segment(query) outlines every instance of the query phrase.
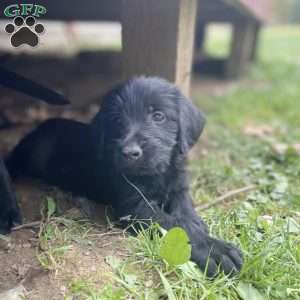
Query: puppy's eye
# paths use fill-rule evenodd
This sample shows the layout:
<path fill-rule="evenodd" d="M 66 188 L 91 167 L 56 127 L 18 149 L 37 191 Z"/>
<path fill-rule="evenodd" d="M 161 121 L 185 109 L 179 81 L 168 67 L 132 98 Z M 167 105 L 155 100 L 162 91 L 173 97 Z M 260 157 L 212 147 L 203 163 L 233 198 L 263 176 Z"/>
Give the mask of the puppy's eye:
<path fill-rule="evenodd" d="M 158 123 L 163 123 L 165 121 L 166 117 L 164 113 L 159 111 L 156 111 L 152 113 L 152 120 Z"/>

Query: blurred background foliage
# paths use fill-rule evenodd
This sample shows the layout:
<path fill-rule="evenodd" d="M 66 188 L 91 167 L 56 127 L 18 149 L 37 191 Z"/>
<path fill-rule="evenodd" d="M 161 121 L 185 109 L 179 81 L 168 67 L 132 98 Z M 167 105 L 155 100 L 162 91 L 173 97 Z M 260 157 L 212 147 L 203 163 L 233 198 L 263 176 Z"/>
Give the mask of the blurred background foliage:
<path fill-rule="evenodd" d="M 273 12 L 273 14 L 271 18 L 271 21 L 275 23 L 300 23 L 300 0 L 272 0 Z"/>

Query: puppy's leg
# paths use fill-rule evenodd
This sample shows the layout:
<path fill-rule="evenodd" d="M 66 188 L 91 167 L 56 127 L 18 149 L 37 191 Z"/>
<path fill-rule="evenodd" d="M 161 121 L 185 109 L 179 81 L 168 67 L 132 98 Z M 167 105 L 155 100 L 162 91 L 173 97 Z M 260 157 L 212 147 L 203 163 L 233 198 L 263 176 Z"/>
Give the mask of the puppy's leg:
<path fill-rule="evenodd" d="M 15 223 L 21 223 L 21 216 L 20 212 L 15 195 L 11 187 L 10 180 L 8 173 L 6 169 L 2 160 L 0 158 L 0 234 L 7 234 Z"/>
<path fill-rule="evenodd" d="M 198 215 L 192 205 L 192 200 L 187 191 L 184 190 L 182 193 L 177 193 L 173 195 L 171 204 L 168 211 L 178 222 L 181 226 L 187 230 L 192 244 L 192 260 L 198 264 L 202 270 L 206 270 L 208 276 L 212 277 L 217 274 L 219 266 L 222 271 L 226 274 L 234 274 L 241 269 L 243 262 L 243 257 L 241 251 L 233 245 L 224 241 L 213 238 L 208 233 L 206 225 Z"/>
<path fill-rule="evenodd" d="M 114 211 L 116 215 L 120 220 L 123 227 L 127 227 L 136 223 L 139 225 L 136 229 L 144 228 L 148 226 L 153 223 L 157 223 L 163 228 L 168 230 L 175 226 L 180 226 L 177 221 L 175 217 L 170 215 L 166 213 L 157 205 L 155 201 L 150 202 L 140 195 L 132 194 L 131 196 L 127 195 L 122 198 L 122 201 L 117 201 L 118 197 L 114 197 L 112 205 Z"/>
<path fill-rule="evenodd" d="M 202 270 L 207 272 L 207 276 L 212 277 L 217 274 L 219 267 L 227 274 L 233 274 L 240 270 L 243 262 L 242 255 L 240 251 L 230 244 L 213 238 L 208 234 L 206 226 L 204 223 L 193 209 L 191 199 L 185 189 L 181 192 L 177 192 L 171 195 L 172 201 L 164 211 L 156 204 L 161 202 L 156 199 L 151 199 L 146 201 L 143 196 L 136 193 L 129 194 L 127 189 L 119 185 L 119 191 L 121 191 L 122 199 L 114 198 L 113 207 L 118 217 L 122 220 L 124 225 L 127 226 L 133 221 L 138 220 L 141 224 L 148 225 L 152 222 L 158 223 L 164 228 L 168 230 L 176 226 L 182 227 L 188 233 L 192 247 L 192 260 L 197 263 Z"/>

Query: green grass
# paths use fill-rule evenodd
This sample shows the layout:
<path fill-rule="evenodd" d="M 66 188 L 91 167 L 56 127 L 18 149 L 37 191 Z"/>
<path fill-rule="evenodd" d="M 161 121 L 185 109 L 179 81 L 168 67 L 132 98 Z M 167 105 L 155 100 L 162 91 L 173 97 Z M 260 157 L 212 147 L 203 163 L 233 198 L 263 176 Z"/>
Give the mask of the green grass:
<path fill-rule="evenodd" d="M 299 143 L 300 139 L 300 31 L 299 27 L 288 27 L 274 28 L 266 28 L 262 35 L 259 61 L 246 78 L 235 86 L 232 91 L 222 96 L 197 96 L 196 101 L 205 111 L 208 117 L 206 138 L 209 142 L 209 154 L 200 161 L 192 163 L 192 168 L 198 177 L 194 184 L 194 193 L 198 201 L 211 201 L 216 195 L 238 187 L 255 184 L 258 189 L 247 196 L 241 195 L 234 206 L 218 207 L 204 213 L 204 217 L 211 225 L 212 232 L 221 237 L 233 240 L 240 244 L 246 256 L 246 263 L 238 281 L 250 283 L 258 289 L 265 299 L 300 299 L 300 226 L 296 227 L 293 233 L 286 227 L 290 219 L 300 225 L 300 157 L 290 151 L 285 154 L 277 154 L 272 150 L 274 145 L 281 143 L 289 145 Z M 258 127 L 264 124 L 273 130 L 269 136 L 258 138 L 245 135 L 245 126 Z"/>
<path fill-rule="evenodd" d="M 214 24 L 214 23 L 207 26 L 205 34 L 206 34 L 204 48 L 205 46 L 205 52 L 206 52 L 215 57 L 224 58 L 228 56 L 230 52 L 231 41 L 230 37 L 232 32 L 231 26 L 228 24 Z"/>
<path fill-rule="evenodd" d="M 193 175 L 192 190 L 196 206 L 213 201 L 218 196 L 235 189 L 254 184 L 255 190 L 248 193 L 236 195 L 229 203 L 221 204 L 201 212 L 213 235 L 233 242 L 242 248 L 245 258 L 245 263 L 241 274 L 234 278 L 228 278 L 221 274 L 216 280 L 208 280 L 196 266 L 190 262 L 178 267 L 171 267 L 161 258 L 159 252 L 161 239 L 155 226 L 135 237 L 128 237 L 128 255 L 123 261 L 109 256 L 107 262 L 114 271 L 114 281 L 103 288 L 99 289 L 84 279 L 74 281 L 69 287 L 67 299 L 71 299 L 108 300 L 134 299 L 141 300 L 169 299 L 174 300 L 202 299 L 215 300 L 235 299 L 252 300 L 268 299 L 273 300 L 300 299 L 300 157 L 291 150 L 280 154 L 272 149 L 281 142 L 289 146 L 300 142 L 300 27 L 270 27 L 263 32 L 258 62 L 244 79 L 236 83 L 230 91 L 218 96 L 208 95 L 194 95 L 194 100 L 207 115 L 208 123 L 199 150 L 206 150 L 201 159 L 190 161 L 190 167 Z M 49 235 L 53 235 L 65 245 L 65 232 L 58 232 L 55 224 L 50 223 L 42 236 L 46 240 L 47 249 L 45 261 L 50 267 L 49 258 L 55 262 L 60 259 L 49 245 Z M 208 47 L 222 55 L 225 41 L 223 33 L 218 31 L 210 40 Z M 258 129 L 262 125 L 272 129 L 267 136 L 255 137 L 245 134 L 245 127 L 250 126 Z"/>

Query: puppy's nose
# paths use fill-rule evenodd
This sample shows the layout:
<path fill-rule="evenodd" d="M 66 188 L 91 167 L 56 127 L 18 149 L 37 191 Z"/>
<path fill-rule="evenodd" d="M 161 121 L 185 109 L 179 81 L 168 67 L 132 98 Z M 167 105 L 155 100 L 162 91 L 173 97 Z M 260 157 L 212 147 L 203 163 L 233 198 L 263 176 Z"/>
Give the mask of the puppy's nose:
<path fill-rule="evenodd" d="M 136 144 L 132 144 L 134 145 L 129 145 L 124 147 L 122 150 L 123 155 L 128 159 L 133 160 L 138 160 L 142 155 L 142 149 Z"/>

